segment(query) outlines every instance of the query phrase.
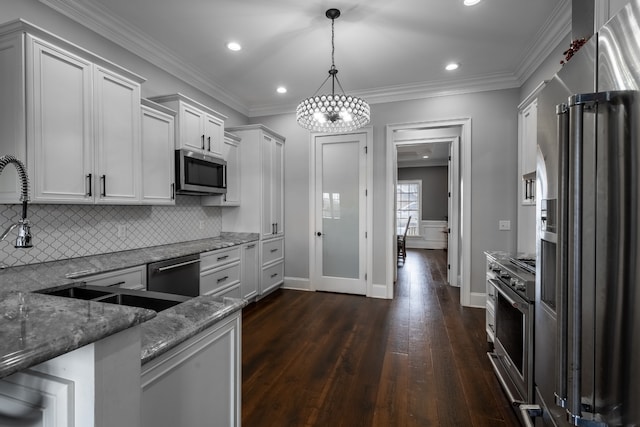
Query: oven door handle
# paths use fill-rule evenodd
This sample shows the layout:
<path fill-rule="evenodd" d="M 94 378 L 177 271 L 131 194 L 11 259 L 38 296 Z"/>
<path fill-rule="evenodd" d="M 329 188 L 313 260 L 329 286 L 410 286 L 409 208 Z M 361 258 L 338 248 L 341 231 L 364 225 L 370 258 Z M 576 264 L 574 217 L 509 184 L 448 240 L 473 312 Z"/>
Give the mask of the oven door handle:
<path fill-rule="evenodd" d="M 494 279 L 490 279 L 489 281 L 500 294 L 515 308 L 520 308 L 520 303 L 516 301 L 508 295 L 507 294 L 502 288 L 501 284 L 497 281 Z"/>

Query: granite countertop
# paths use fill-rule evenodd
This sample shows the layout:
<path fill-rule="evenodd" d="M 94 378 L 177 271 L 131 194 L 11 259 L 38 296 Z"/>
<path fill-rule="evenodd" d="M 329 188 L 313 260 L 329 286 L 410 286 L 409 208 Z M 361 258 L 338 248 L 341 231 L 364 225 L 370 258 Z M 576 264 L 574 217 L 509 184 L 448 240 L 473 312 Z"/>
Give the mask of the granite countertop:
<path fill-rule="evenodd" d="M 162 312 L 104 303 L 33 293 L 40 290 L 70 287 L 81 283 L 83 277 L 192 254 L 201 253 L 259 240 L 259 233 L 223 233 L 219 237 L 93 256 L 7 268 L 0 270 L 0 378 L 50 359 L 138 324 L 142 324 L 142 363 L 149 361 L 245 306 L 247 302 L 240 299 L 205 296 L 199 296 Z"/>
<path fill-rule="evenodd" d="M 81 278 L 101 273 L 138 266 L 158 261 L 230 247 L 253 241 L 259 240 L 259 233 L 222 233 L 220 237 L 204 239 L 172 244 L 71 259 L 11 267 L 0 270 L 0 291 L 14 290 L 31 292 L 40 290 L 69 287 L 82 282 Z"/>
<path fill-rule="evenodd" d="M 24 292 L 10 291 L 0 293 L 0 369 L 0 378 L 30 367 L 151 319 L 157 315 L 155 311 L 103 303 Z"/>
<path fill-rule="evenodd" d="M 161 312 L 154 318 L 142 325 L 142 345 L 141 364 L 148 362 L 228 316 L 242 309 L 247 304 L 247 300 L 225 297 L 199 296 Z"/>

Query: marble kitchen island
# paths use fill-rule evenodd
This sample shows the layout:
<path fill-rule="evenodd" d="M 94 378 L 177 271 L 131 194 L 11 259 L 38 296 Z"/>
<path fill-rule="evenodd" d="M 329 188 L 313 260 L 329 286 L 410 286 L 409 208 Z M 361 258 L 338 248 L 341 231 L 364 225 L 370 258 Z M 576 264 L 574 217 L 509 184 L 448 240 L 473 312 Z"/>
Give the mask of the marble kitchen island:
<path fill-rule="evenodd" d="M 158 247 L 6 269 L 0 273 L 0 336 L 0 410 L 9 425 L 10 417 L 35 417 L 32 426 L 44 422 L 54 426 L 125 426 L 199 425 L 215 416 L 222 425 L 240 425 L 240 372 L 241 310 L 246 304 L 246 300 L 216 296 L 199 296 L 158 313 L 150 310 L 41 294 L 31 292 L 77 286 L 81 279 L 78 275 L 118 269 L 190 253 L 197 253 L 242 244 L 256 239 L 254 234 L 234 233 L 231 239 L 215 238 Z"/>

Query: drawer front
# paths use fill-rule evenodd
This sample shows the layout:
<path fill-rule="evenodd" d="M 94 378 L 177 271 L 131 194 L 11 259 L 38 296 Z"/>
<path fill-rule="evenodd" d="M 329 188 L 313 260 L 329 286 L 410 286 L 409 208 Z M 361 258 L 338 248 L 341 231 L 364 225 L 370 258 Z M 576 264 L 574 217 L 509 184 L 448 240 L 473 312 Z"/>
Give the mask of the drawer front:
<path fill-rule="evenodd" d="M 263 242 L 262 247 L 262 262 L 264 266 L 270 263 L 279 259 L 282 259 L 284 255 L 283 251 L 284 247 L 284 239 L 276 239 Z"/>
<path fill-rule="evenodd" d="M 236 285 L 231 287 L 218 292 L 218 293 L 214 294 L 214 296 L 225 297 L 236 298 L 240 299 L 241 297 L 241 290 L 240 283 Z"/>
<path fill-rule="evenodd" d="M 240 264 L 238 263 L 227 267 L 201 273 L 200 278 L 200 295 L 214 295 L 219 292 L 235 283 L 239 283 L 240 277 Z"/>
<path fill-rule="evenodd" d="M 201 271 L 212 269 L 216 268 L 223 265 L 240 260 L 240 247 L 234 247 L 232 248 L 224 249 L 208 252 L 201 254 Z"/>
<path fill-rule="evenodd" d="M 140 266 L 127 269 L 110 272 L 84 278 L 83 280 L 89 285 L 98 286 L 115 286 L 128 289 L 146 290 L 146 266 Z"/>
<path fill-rule="evenodd" d="M 284 264 L 285 263 L 281 262 L 266 268 L 262 270 L 261 293 L 263 293 L 278 285 L 283 282 L 284 272 Z"/>

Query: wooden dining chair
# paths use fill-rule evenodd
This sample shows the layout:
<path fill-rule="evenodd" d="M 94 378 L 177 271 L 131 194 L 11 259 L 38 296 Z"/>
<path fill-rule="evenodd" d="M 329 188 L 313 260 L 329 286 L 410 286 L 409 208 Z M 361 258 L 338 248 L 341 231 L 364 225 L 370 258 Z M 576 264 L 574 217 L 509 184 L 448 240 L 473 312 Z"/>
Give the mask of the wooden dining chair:
<path fill-rule="evenodd" d="M 398 261 L 402 260 L 403 265 L 406 259 L 406 238 L 409 226 L 411 220 L 411 216 L 409 216 L 404 231 L 403 235 L 397 236 L 397 253 Z"/>

